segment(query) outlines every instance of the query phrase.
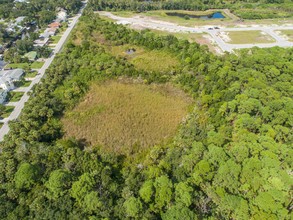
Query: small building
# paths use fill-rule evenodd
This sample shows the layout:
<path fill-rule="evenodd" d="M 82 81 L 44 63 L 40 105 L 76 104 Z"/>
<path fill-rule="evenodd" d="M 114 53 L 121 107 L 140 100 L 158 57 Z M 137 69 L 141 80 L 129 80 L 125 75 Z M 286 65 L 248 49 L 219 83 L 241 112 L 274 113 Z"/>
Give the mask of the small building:
<path fill-rule="evenodd" d="M 54 36 L 56 32 L 57 29 L 55 28 L 48 28 L 38 37 L 42 38 L 46 39 L 44 38 L 49 38 L 50 36 Z"/>
<path fill-rule="evenodd" d="M 67 19 L 67 11 L 63 9 L 59 9 L 61 10 L 57 13 L 57 19 L 55 20 L 60 21 L 66 21 Z"/>
<path fill-rule="evenodd" d="M 5 102 L 7 95 L 7 90 L 0 89 L 0 104 L 3 104 Z"/>
<path fill-rule="evenodd" d="M 24 73 L 25 72 L 21 69 L 14 69 L 10 70 L 4 70 L 0 71 L 0 88 L 1 88 L 8 91 L 14 89 L 14 82 L 21 81 Z"/>
<path fill-rule="evenodd" d="M 50 24 L 47 26 L 50 28 L 58 28 L 62 25 L 58 22 L 54 22 Z"/>
<path fill-rule="evenodd" d="M 0 78 L 0 89 L 7 90 L 5 91 L 9 91 L 13 89 L 14 89 L 14 85 L 13 82 L 6 78 Z"/>
<path fill-rule="evenodd" d="M 36 46 L 43 47 L 45 45 L 47 45 L 49 41 L 49 38 L 41 38 L 34 41 L 34 47 L 38 47 Z"/>
<path fill-rule="evenodd" d="M 15 20 L 15 23 L 13 23 L 17 25 L 24 21 L 25 17 L 26 16 L 19 16 L 21 17 L 17 17 Z"/>
<path fill-rule="evenodd" d="M 35 51 L 31 51 L 27 53 L 23 56 L 26 57 L 31 61 L 35 61 L 37 58 L 37 52 Z"/>

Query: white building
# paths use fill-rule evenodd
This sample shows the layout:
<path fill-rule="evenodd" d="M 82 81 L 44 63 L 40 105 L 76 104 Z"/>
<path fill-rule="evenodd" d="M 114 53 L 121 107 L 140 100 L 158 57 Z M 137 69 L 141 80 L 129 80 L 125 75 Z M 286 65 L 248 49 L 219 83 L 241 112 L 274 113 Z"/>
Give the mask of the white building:
<path fill-rule="evenodd" d="M 6 90 L 8 91 L 13 89 L 14 87 L 14 83 L 11 81 L 9 80 L 11 79 L 1 78 L 0 79 L 0 89 Z"/>
<path fill-rule="evenodd" d="M 14 89 L 14 82 L 19 81 L 20 81 L 22 76 L 23 76 L 24 72 L 22 69 L 15 69 L 11 70 L 4 70 L 0 71 L 0 88 L 1 88 L 8 91 Z"/>
<path fill-rule="evenodd" d="M 57 14 L 57 19 L 56 20 L 60 22 L 68 20 L 67 19 L 67 11 L 63 9 L 61 9 Z"/>

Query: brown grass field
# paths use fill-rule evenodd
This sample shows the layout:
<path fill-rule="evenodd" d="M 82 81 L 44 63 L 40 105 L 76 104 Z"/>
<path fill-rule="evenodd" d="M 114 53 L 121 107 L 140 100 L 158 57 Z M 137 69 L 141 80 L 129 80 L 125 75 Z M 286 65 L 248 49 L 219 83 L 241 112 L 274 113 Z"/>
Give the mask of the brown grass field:
<path fill-rule="evenodd" d="M 128 80 L 122 82 L 110 81 L 100 84 L 96 83 L 92 85 L 90 90 L 81 102 L 72 110 L 66 113 L 62 120 L 64 125 L 65 137 L 75 137 L 79 139 L 84 139 L 93 146 L 100 145 L 102 149 L 122 154 L 140 153 L 157 144 L 163 143 L 171 139 L 175 134 L 181 121 L 184 119 L 188 112 L 188 108 L 191 104 L 192 100 L 188 97 L 180 90 L 168 84 L 160 85 L 157 84 L 149 85 L 138 83 Z"/>

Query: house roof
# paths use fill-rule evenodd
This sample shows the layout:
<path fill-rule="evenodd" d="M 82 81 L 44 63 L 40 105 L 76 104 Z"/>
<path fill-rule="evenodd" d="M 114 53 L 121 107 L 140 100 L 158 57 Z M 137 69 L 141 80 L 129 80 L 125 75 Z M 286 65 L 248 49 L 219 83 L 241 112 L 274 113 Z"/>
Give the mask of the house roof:
<path fill-rule="evenodd" d="M 6 79 L 1 77 L 0 78 L 0 85 L 5 84 L 7 83 Z M 0 90 L 2 89 L 1 87 Z"/>
<path fill-rule="evenodd" d="M 57 27 L 52 27 L 45 30 L 49 30 L 47 31 L 50 32 L 55 33 L 57 29 Z"/>
<path fill-rule="evenodd" d="M 35 40 L 34 42 L 34 46 L 41 46 L 41 47 L 45 45 L 45 43 L 46 45 L 49 40 L 49 38 L 44 38 L 43 40 L 39 39 Z"/>
<path fill-rule="evenodd" d="M 37 52 L 35 51 L 31 51 L 27 53 L 23 56 L 26 57 L 30 60 L 35 60 L 37 56 Z"/>
<path fill-rule="evenodd" d="M 24 71 L 21 69 L 15 69 L 11 70 L 4 70 L 0 71 L 0 80 L 2 79 L 3 81 L 7 81 L 7 79 L 15 80 L 19 80 L 22 75 L 23 75 Z"/>
<path fill-rule="evenodd" d="M 54 35 L 56 31 L 56 28 L 48 28 L 39 36 L 42 37 L 47 38 Z"/>
<path fill-rule="evenodd" d="M 15 20 L 16 25 L 17 24 L 21 22 L 25 19 L 25 16 L 19 16 L 21 17 L 17 17 Z"/>
<path fill-rule="evenodd" d="M 50 24 L 49 23 L 48 27 L 53 28 L 53 27 L 57 28 L 60 27 L 61 24 L 58 22 L 54 22 Z"/>

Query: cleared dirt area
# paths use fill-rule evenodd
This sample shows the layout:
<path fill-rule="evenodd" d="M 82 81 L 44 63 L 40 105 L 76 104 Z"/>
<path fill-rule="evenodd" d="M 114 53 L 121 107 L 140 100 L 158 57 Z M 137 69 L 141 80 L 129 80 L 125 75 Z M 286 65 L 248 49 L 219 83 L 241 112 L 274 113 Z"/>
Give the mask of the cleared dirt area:
<path fill-rule="evenodd" d="M 231 31 L 227 32 L 220 32 L 219 36 L 226 42 L 232 44 L 244 44 L 263 43 L 270 43 L 275 42 L 275 40 L 267 34 L 261 31 Z"/>
<path fill-rule="evenodd" d="M 150 85 L 135 83 L 131 80 L 125 81 L 125 78 L 123 82 L 111 81 L 101 84 L 96 83 L 92 85 L 90 90 L 78 106 L 71 111 L 66 113 L 64 118 L 62 119 L 67 137 L 73 136 L 80 139 L 84 139 L 94 145 L 100 145 L 105 150 L 124 154 L 128 154 L 141 152 L 156 144 L 167 141 L 175 134 L 179 124 L 188 113 L 188 107 L 191 103 L 191 99 L 184 94 L 181 90 L 175 88 L 169 84 L 160 85 L 156 84 Z"/>

